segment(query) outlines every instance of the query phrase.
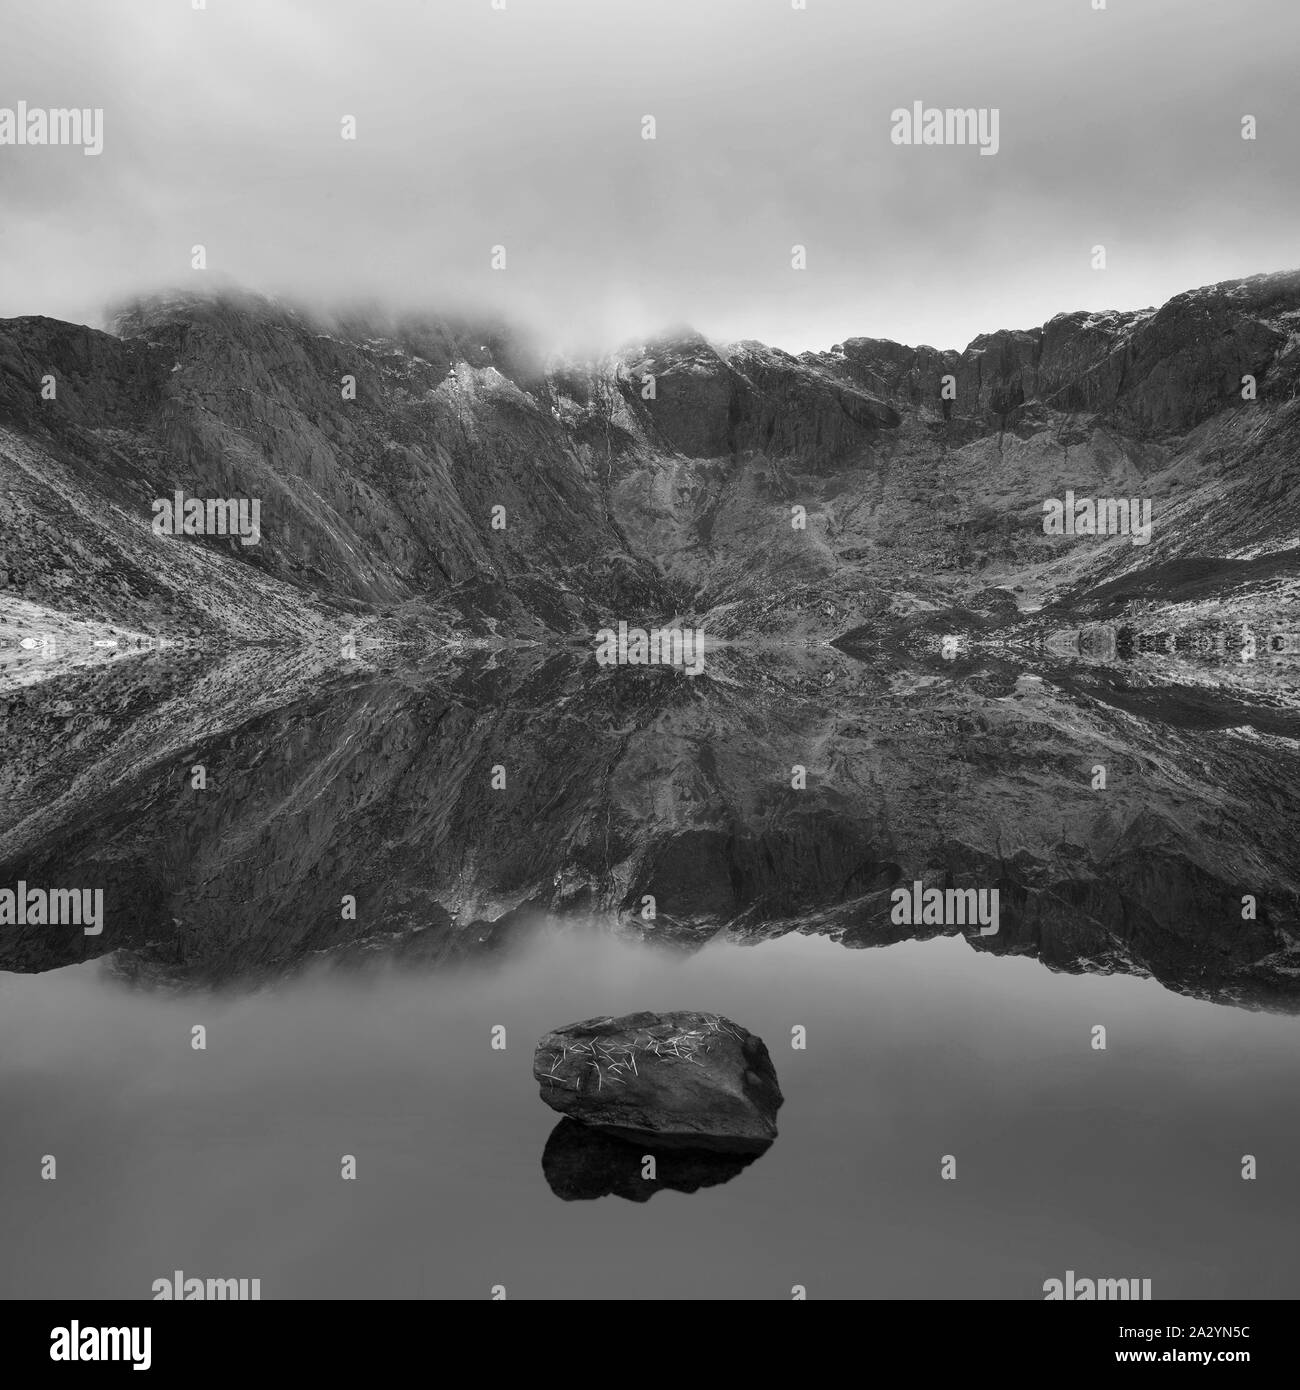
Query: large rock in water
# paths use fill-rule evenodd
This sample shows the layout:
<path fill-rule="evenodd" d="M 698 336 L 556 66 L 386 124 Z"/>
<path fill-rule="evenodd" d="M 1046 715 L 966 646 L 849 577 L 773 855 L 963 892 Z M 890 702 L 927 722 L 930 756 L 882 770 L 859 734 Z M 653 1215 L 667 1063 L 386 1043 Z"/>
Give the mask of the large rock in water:
<path fill-rule="evenodd" d="M 537 1044 L 533 1067 L 543 1099 L 555 1110 L 615 1137 L 660 1147 L 701 1149 L 727 1153 L 759 1153 L 776 1138 L 775 1114 L 783 1100 L 769 1053 L 761 1040 L 722 1015 L 681 1011 L 662 1014 L 641 1012 L 617 1018 L 595 1018 L 548 1033 Z"/>

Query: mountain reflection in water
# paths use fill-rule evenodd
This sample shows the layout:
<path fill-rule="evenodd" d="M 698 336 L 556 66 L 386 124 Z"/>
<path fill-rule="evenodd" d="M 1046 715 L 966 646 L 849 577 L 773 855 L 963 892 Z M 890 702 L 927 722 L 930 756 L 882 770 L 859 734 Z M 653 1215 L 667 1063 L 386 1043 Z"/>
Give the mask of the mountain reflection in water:
<path fill-rule="evenodd" d="M 1185 670 L 1161 686 L 1156 668 L 971 656 L 911 660 L 825 648 L 757 653 L 720 647 L 695 679 L 670 669 L 600 668 L 586 650 L 481 651 L 392 666 L 250 650 L 177 661 L 158 655 L 65 672 L 10 696 L 7 820 L 0 828 L 0 883 L 103 886 L 106 926 L 92 938 L 72 927 L 10 926 L 0 933 L 0 969 L 36 972 L 104 955 L 124 977 L 184 985 L 259 983 L 323 958 L 449 962 L 512 949 L 542 913 L 689 950 L 720 935 L 753 943 L 794 931 L 823 934 L 849 948 L 955 934 L 984 955 L 1033 957 L 1056 971 L 1150 975 L 1168 989 L 1221 1003 L 1292 1013 L 1300 997 L 1297 915 L 1297 722 L 1290 703 L 1260 677 L 1197 686 Z M 998 931 L 894 920 L 893 891 L 913 885 L 999 893 Z"/>

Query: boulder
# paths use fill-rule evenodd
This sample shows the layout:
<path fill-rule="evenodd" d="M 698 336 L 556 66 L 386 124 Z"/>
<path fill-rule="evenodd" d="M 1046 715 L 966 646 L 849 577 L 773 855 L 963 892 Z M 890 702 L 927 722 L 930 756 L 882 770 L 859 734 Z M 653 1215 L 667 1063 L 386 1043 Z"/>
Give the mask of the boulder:
<path fill-rule="evenodd" d="M 721 1153 L 760 1153 L 776 1138 L 775 1114 L 783 1100 L 769 1053 L 761 1040 L 720 1014 L 678 1011 L 660 1014 L 645 1011 L 621 1017 L 594 1018 L 547 1033 L 536 1046 L 533 1069 L 544 1101 L 557 1111 L 614 1137 L 662 1148 L 698 1149 Z"/>

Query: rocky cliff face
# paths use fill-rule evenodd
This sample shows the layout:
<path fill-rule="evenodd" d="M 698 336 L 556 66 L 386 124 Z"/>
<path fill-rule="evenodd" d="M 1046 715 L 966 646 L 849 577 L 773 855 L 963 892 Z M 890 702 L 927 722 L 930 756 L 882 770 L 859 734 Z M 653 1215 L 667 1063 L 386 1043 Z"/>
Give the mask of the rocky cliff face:
<path fill-rule="evenodd" d="M 115 336 L 39 318 L 0 324 L 0 445 L 6 594 L 57 620 L 73 615 L 134 631 L 156 627 L 297 639 L 404 610 L 431 636 L 585 634 L 611 617 L 693 615 L 717 635 L 833 638 L 853 629 L 912 601 L 941 606 L 997 584 L 1022 595 L 1021 608 L 1068 597 L 1074 608 L 1104 582 L 1182 559 L 1253 562 L 1293 547 L 1299 518 L 1291 464 L 1300 428 L 1300 274 L 1257 277 L 1180 295 L 1156 312 L 1059 315 L 1039 330 L 991 333 L 957 354 L 862 338 L 798 357 L 751 342 L 718 348 L 689 333 L 630 347 L 596 364 L 544 363 L 500 327 L 432 321 L 379 324 L 356 317 L 325 322 L 252 298 L 152 300 L 120 315 Z M 1070 489 L 1078 496 L 1147 496 L 1156 516 L 1153 545 L 1043 535 L 1041 503 Z M 151 502 L 180 490 L 188 497 L 261 499 L 262 541 L 152 535 Z"/>

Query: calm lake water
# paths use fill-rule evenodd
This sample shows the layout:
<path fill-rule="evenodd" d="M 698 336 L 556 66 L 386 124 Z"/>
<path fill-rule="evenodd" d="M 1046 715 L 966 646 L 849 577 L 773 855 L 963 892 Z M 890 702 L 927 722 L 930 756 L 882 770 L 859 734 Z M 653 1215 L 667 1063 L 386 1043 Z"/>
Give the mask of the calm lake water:
<path fill-rule="evenodd" d="M 1192 1000 L 1141 977 L 1056 974 L 1032 959 L 986 955 L 951 937 L 862 951 L 803 934 L 749 945 L 712 944 L 689 956 L 560 924 L 541 927 L 520 949 L 466 967 L 317 971 L 247 994 L 135 990 L 92 962 L 34 975 L 0 975 L 0 1089 L 6 1126 L 0 1161 L 0 1297 L 150 1297 L 153 1280 L 172 1274 L 261 1278 L 263 1298 L 487 1298 L 501 1284 L 510 1298 L 788 1298 L 797 1283 L 813 1298 L 1041 1298 L 1044 1279 L 1065 1275 L 1151 1278 L 1154 1298 L 1293 1297 L 1300 1293 L 1297 1020 Z M 720 1010 L 767 1041 L 786 1098 L 774 1147 L 730 1181 L 692 1193 L 659 1191 L 648 1201 L 561 1201 L 545 1180 L 540 1157 L 558 1116 L 543 1104 L 531 1075 L 532 1046 L 544 1031 L 582 1018 L 645 1009 Z M 357 1181 L 340 1179 L 341 1155 L 357 1156 Z M 1258 1180 L 1241 1180 L 1242 1154 L 1257 1156 Z M 41 1181 L 43 1154 L 57 1157 L 57 1180 Z M 206 1051 L 190 1048 L 193 1025 L 207 1027 Z M 957 1158 L 957 1180 L 940 1179 L 945 1154 Z M 492 1026 L 506 1027 L 507 1050 L 491 1049 Z M 1090 1045 L 1095 1024 L 1107 1027 L 1107 1050 Z M 807 1028 L 807 1050 L 791 1049 L 794 1026 Z"/>

